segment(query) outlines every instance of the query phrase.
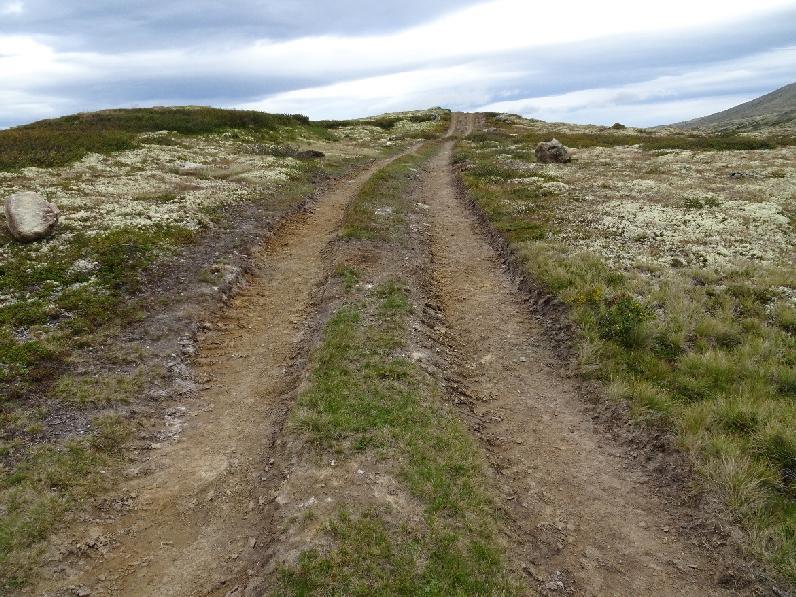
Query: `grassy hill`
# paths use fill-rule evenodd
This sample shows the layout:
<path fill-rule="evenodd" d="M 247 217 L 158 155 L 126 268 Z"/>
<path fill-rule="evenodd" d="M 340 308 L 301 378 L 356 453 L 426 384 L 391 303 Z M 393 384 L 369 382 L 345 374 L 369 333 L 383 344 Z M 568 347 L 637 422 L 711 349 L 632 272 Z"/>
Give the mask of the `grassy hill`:
<path fill-rule="evenodd" d="M 777 128 L 784 127 L 790 128 L 796 125 L 796 83 L 792 83 L 767 94 L 729 109 L 710 115 L 673 125 L 682 128 L 699 128 L 728 129 L 740 131 L 751 131 L 773 127 Z"/>

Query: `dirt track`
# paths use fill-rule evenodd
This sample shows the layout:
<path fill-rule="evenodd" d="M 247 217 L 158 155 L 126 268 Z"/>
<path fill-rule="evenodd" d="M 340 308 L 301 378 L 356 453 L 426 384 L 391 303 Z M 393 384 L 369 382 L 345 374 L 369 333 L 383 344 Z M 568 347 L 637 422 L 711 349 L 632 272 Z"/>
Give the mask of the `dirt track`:
<path fill-rule="evenodd" d="M 723 567 L 701 552 L 692 537 L 680 535 L 676 511 L 646 483 L 643 472 L 630 464 L 629 449 L 611 441 L 592 419 L 574 383 L 565 374 L 538 325 L 529 314 L 520 291 L 455 190 L 450 158 L 454 141 L 448 139 L 433 159 L 421 187 L 430 234 L 432 291 L 438 298 L 456 357 L 455 372 L 463 381 L 468 407 L 461 412 L 486 452 L 510 526 L 511 561 L 525 576 L 530 591 L 554 594 L 601 595 L 733 595 L 717 583 Z M 61 538 L 62 555 L 45 570 L 35 593 L 74 594 L 75 588 L 89 588 L 92 595 L 172 595 L 225 594 L 242 564 L 267 567 L 250 553 L 270 537 L 276 489 L 290 472 L 272 459 L 306 362 L 316 290 L 330 267 L 329 244 L 335 237 L 347 203 L 378 165 L 320 198 L 314 211 L 284 226 L 257 257 L 256 275 L 202 341 L 196 376 L 204 382 L 200 411 L 188 413 L 178 442 L 155 446 L 145 468 L 119 491 L 119 503 L 130 504 L 128 513 L 79 525 Z M 473 116 L 457 115 L 453 126 L 462 135 L 473 128 Z"/>

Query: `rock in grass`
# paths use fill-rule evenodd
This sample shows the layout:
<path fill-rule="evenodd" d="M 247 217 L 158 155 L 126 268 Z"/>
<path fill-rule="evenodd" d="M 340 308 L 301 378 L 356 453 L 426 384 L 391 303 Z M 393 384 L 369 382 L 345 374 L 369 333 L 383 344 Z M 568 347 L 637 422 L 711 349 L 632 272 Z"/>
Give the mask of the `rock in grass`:
<path fill-rule="evenodd" d="M 52 234 L 58 222 L 60 212 L 57 207 L 35 192 L 18 192 L 7 198 L 5 202 L 5 213 L 9 230 L 13 238 L 22 242 L 29 242 L 45 238 Z"/>
<path fill-rule="evenodd" d="M 563 144 L 555 138 L 548 142 L 540 142 L 535 149 L 535 154 L 538 161 L 542 163 L 567 163 L 571 161 L 571 157 L 569 152 Z"/>
<path fill-rule="evenodd" d="M 324 153 L 320 151 L 311 149 L 309 150 L 298 151 L 294 156 L 300 159 L 308 159 L 319 158 L 326 157 Z"/>

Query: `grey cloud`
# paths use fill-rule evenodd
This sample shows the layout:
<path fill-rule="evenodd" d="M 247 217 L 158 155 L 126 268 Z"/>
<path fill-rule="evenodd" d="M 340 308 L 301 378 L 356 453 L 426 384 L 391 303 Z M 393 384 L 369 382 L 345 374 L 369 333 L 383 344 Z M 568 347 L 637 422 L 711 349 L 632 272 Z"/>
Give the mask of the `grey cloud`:
<path fill-rule="evenodd" d="M 119 51 L 143 47 L 156 48 L 224 41 L 231 42 L 265 38 L 279 40 L 315 35 L 358 35 L 386 33 L 427 21 L 444 13 L 477 3 L 478 0 L 405 0 L 398 2 L 359 0 L 251 0 L 232 2 L 213 0 L 139 1 L 117 0 L 65 2 L 61 0 L 26 0 L 22 14 L 4 17 L 3 31 L 10 33 L 32 33 L 55 36 L 61 47 L 74 50 Z"/>
<path fill-rule="evenodd" d="M 790 24 L 796 21 L 796 8 L 739 22 L 684 32 L 602 38 L 563 45 L 550 45 L 482 56 L 464 54 L 443 60 L 432 55 L 383 66 L 348 62 L 291 73 L 290 65 L 250 64 L 204 64 L 203 59 L 261 38 L 288 40 L 315 34 L 364 35 L 396 30 L 414 24 L 420 24 L 467 4 L 450 0 L 371 3 L 360 0 L 342 0 L 336 3 L 309 0 L 269 2 L 253 0 L 235 4 L 206 0 L 169 2 L 145 0 L 132 6 L 120 0 L 81 3 L 27 0 L 22 15 L 4 16 L 0 34 L 49 35 L 43 39 L 57 52 L 78 51 L 112 59 L 109 66 L 100 61 L 78 77 L 37 80 L 22 87 L 0 75 L 0 97 L 23 97 L 0 106 L 0 127 L 44 116 L 115 106 L 146 105 L 157 103 L 238 106 L 287 92 L 403 71 L 475 65 L 486 73 L 507 74 L 480 84 L 462 83 L 445 90 L 443 95 L 407 93 L 406 108 L 424 99 L 430 104 L 448 103 L 452 108 L 473 109 L 486 103 L 563 94 L 584 89 L 621 87 L 731 61 L 796 44 L 796 34 Z M 762 71 L 734 81 L 673 87 L 667 102 L 715 96 L 755 96 L 791 81 L 780 72 Z M 622 120 L 621 105 L 638 106 L 663 100 L 639 98 L 632 93 L 613 97 L 614 106 L 592 109 L 593 118 Z M 185 51 L 184 62 L 164 65 L 131 57 L 131 53 L 166 49 Z M 338 116 L 359 116 L 372 104 L 353 96 L 348 109 L 344 101 L 329 100 Z M 312 116 L 329 112 L 321 105 L 308 100 L 300 104 Z M 390 107 L 402 107 L 399 89 Z M 576 118 L 589 119 L 589 110 L 580 110 Z"/>
<path fill-rule="evenodd" d="M 546 47 L 506 55 L 495 59 L 506 69 L 534 69 L 534 74 L 523 83 L 522 88 L 499 99 L 503 100 L 528 97 L 530 91 L 535 96 L 551 95 L 595 87 L 608 87 L 646 80 L 667 75 L 677 75 L 689 69 L 714 62 L 729 61 L 773 49 L 796 44 L 796 34 L 792 26 L 796 19 L 796 8 L 773 16 L 753 19 L 727 27 L 708 29 L 695 32 L 649 36 L 625 36 L 621 38 L 592 40 L 580 43 Z M 746 85 L 724 90 L 729 93 L 766 91 L 770 81 L 752 78 Z M 683 97 L 689 97 L 689 89 L 678 90 Z M 796 65 L 793 74 L 796 79 Z"/>

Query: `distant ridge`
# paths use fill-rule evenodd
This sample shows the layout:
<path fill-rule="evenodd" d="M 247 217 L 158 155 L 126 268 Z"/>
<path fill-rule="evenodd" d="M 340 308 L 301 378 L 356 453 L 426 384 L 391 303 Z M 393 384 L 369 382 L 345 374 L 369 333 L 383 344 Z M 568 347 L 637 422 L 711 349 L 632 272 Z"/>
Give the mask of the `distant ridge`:
<path fill-rule="evenodd" d="M 688 121 L 674 124 L 672 126 L 682 128 L 700 128 L 731 129 L 739 131 L 751 131 L 763 128 L 773 127 L 778 128 L 783 126 L 789 128 L 796 124 L 796 82 L 787 85 L 760 97 L 720 112 Z"/>

